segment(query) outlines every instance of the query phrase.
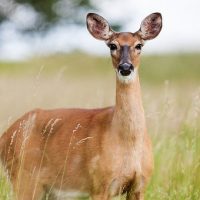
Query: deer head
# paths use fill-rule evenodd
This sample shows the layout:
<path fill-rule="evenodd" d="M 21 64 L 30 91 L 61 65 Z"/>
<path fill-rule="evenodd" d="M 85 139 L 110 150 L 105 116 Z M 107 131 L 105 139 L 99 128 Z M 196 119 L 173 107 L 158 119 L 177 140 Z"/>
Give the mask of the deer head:
<path fill-rule="evenodd" d="M 147 16 L 142 22 L 138 31 L 134 32 L 135 33 L 129 32 L 117 32 L 113 31 L 107 21 L 102 17 L 94 13 L 89 13 L 87 16 L 87 26 L 88 30 L 91 34 L 91 35 L 97 39 L 105 41 L 107 45 L 110 49 L 113 65 L 117 75 L 118 80 L 124 83 L 129 83 L 133 81 L 137 73 L 139 67 L 140 59 L 140 54 L 146 40 L 150 40 L 156 37 L 160 33 L 162 26 L 162 17 L 160 13 L 153 13 Z"/>

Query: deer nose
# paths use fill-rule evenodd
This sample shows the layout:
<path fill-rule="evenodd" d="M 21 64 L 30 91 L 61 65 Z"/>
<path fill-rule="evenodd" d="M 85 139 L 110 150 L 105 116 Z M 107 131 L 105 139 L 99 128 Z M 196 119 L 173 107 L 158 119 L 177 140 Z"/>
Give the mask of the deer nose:
<path fill-rule="evenodd" d="M 127 76 L 131 74 L 131 73 L 134 69 L 133 65 L 130 63 L 123 63 L 119 65 L 118 68 L 119 73 L 123 76 Z"/>

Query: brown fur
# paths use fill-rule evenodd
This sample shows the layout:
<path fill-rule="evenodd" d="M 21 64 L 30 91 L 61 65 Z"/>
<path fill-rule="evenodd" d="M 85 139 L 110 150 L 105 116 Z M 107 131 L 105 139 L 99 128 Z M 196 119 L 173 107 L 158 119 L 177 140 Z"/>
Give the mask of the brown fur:
<path fill-rule="evenodd" d="M 123 84 L 117 78 L 116 85 L 116 105 L 112 107 L 100 109 L 67 109 L 45 110 L 37 109 L 26 114 L 16 121 L 3 135 L 0 140 L 0 145 L 1 159 L 9 174 L 17 200 L 34 200 L 41 199 L 46 192 L 52 193 L 55 189 L 59 191 L 76 190 L 83 192 L 89 193 L 93 200 L 108 200 L 115 196 L 123 193 L 127 193 L 127 200 L 142 200 L 144 195 L 144 189 L 151 175 L 153 167 L 153 160 L 150 140 L 146 130 L 145 120 L 140 91 L 139 77 L 138 74 L 130 84 Z M 118 46 L 126 44 L 132 47 L 138 42 L 143 42 L 138 34 L 126 33 L 117 33 L 111 37 L 109 42 L 115 42 Z M 133 49 L 130 53 L 130 60 L 137 69 L 139 65 L 139 53 Z M 120 60 L 120 50 L 112 58 L 114 67 L 117 68 Z"/>

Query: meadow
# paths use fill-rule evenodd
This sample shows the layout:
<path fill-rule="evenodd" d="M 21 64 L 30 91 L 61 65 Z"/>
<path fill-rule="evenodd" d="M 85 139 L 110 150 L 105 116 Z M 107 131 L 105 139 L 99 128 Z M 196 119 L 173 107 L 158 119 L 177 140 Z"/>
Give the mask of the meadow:
<path fill-rule="evenodd" d="M 142 87 L 143 102 L 147 120 L 148 130 L 153 142 L 155 165 L 154 173 L 146 192 L 146 199 L 151 200 L 200 200 L 200 54 L 177 54 L 175 55 L 159 55 L 143 56 L 140 68 L 140 79 Z M 77 52 L 66 55 L 62 54 L 45 57 L 36 57 L 23 62 L 0 62 L 0 132 L 2 133 L 20 116 L 24 113 L 35 108 L 46 108 L 51 109 L 61 107 L 78 107 L 89 108 L 109 106 L 114 104 L 115 100 L 115 75 L 111 65 L 110 58 L 92 56 Z M 0 200 L 11 200 L 11 191 L 8 179 L 2 168 L 0 168 Z"/>

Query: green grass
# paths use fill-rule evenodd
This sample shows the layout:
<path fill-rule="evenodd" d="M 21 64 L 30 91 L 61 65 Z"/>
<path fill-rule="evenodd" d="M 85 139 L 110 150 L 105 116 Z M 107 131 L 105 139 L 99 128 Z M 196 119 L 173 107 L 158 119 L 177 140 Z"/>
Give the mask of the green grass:
<path fill-rule="evenodd" d="M 22 62 L 6 62 L 0 63 L 0 73 L 4 75 L 14 76 L 18 76 L 31 75 L 38 72 L 41 68 L 43 69 L 43 73 L 47 75 L 52 75 L 57 72 L 60 71 L 65 74 L 66 78 L 72 75 L 75 76 L 90 76 L 95 74 L 96 75 L 104 75 L 108 74 L 112 72 L 111 63 L 111 62 L 109 58 L 100 57 L 96 57 L 81 53 L 73 53 L 68 55 L 62 54 L 45 57 L 38 57 Z"/>
<path fill-rule="evenodd" d="M 167 135 L 160 137 L 154 138 L 154 147 L 155 165 L 155 169 L 153 177 L 146 194 L 147 199 L 158 199 L 166 200 L 170 199 L 185 200 L 198 200 L 200 197 L 200 156 L 200 130 L 195 128 L 184 126 L 179 133 L 175 133 L 172 135 Z"/>
<path fill-rule="evenodd" d="M 10 184 L 9 183 L 7 176 L 6 177 L 5 172 L 1 171 L 4 169 L 2 167 L 0 170 L 0 200 L 10 200 L 11 198 L 11 193 L 12 193 Z"/>
<path fill-rule="evenodd" d="M 92 56 L 85 54 L 79 52 L 66 55 L 65 54 L 61 54 L 50 56 L 33 58 L 27 61 L 21 62 L 0 62 L 0 71 L 1 75 L 17 76 L 32 75 L 35 73 L 37 73 L 42 67 L 44 74 L 51 75 L 59 71 L 65 74 L 66 77 L 73 76 L 89 76 L 95 75 L 104 76 L 109 76 L 113 74 L 113 70 L 111 66 L 111 58 L 99 57 Z M 174 81 L 172 82 L 187 81 L 187 82 L 194 81 L 199 81 L 200 71 L 200 54 L 178 54 L 176 55 L 162 55 L 146 56 L 142 56 L 141 63 L 140 72 L 142 80 L 147 82 L 156 83 L 161 83 L 165 80 Z"/>
<path fill-rule="evenodd" d="M 164 80 L 168 80 L 173 82 L 186 81 L 188 82 L 193 81 L 199 81 L 200 75 L 200 54 L 179 54 L 175 55 L 164 55 L 147 56 L 142 59 L 142 61 L 141 76 L 145 79 L 143 80 L 152 81 L 158 83 L 162 82 Z"/>
<path fill-rule="evenodd" d="M 152 138 L 154 151 L 155 167 L 154 173 L 146 192 L 146 199 L 151 200 L 200 200 L 200 90 L 199 86 L 200 80 L 200 54 L 183 54 L 181 55 L 143 56 L 140 70 L 144 107 L 146 112 L 148 128 L 150 134 Z M 49 108 L 60 107 L 103 107 L 114 103 L 115 84 L 113 71 L 110 58 L 98 57 L 91 56 L 80 53 L 75 53 L 67 55 L 56 55 L 47 57 L 35 58 L 20 63 L 0 62 L 0 91 L 1 95 L 0 102 L 1 107 L 0 118 L 0 131 L 2 132 L 21 114 L 35 107 Z M 4 173 L 0 169 L 0 200 L 10 200 L 10 188 L 9 183 Z"/>

